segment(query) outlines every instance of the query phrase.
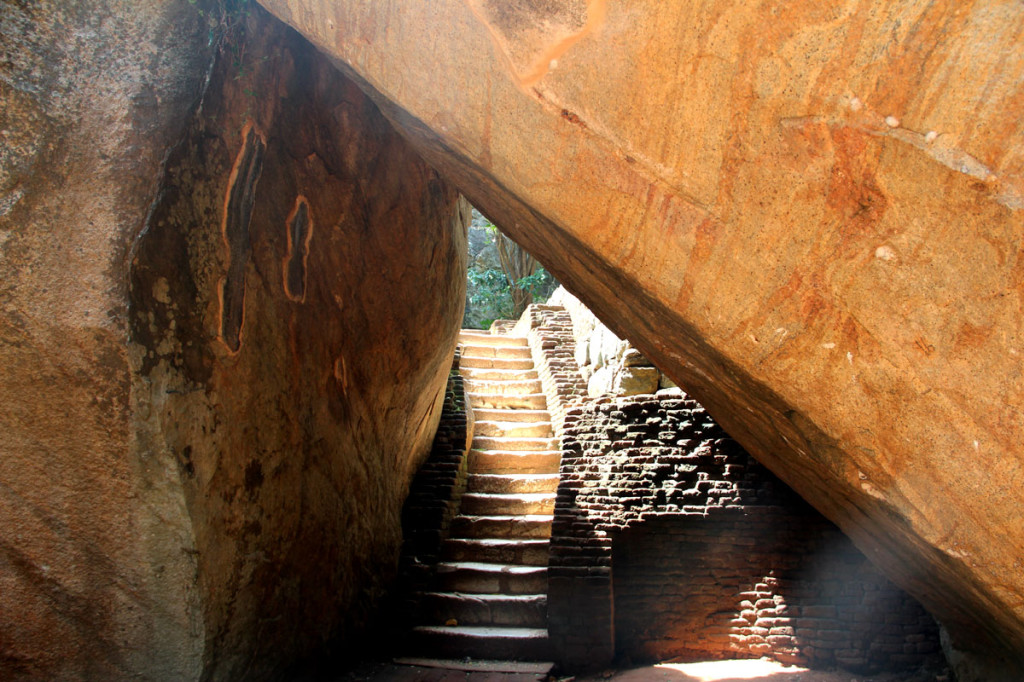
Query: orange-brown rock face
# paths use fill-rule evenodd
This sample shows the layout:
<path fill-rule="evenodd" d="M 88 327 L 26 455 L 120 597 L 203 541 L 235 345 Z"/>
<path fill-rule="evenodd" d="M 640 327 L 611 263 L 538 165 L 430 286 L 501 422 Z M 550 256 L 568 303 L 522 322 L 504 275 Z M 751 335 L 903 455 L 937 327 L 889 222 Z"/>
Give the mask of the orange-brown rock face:
<path fill-rule="evenodd" d="M 1021 245 L 1024 229 L 1024 13 L 1019 3 L 949 2 L 840 3 L 720 0 L 702 3 L 576 1 L 563 3 L 474 0 L 376 3 L 260 0 L 353 72 L 433 164 L 530 250 L 605 320 L 687 388 L 748 448 L 826 514 L 948 626 L 957 647 L 992 652 L 1024 651 L 1024 323 Z"/>
<path fill-rule="evenodd" d="M 59 3 L 40 11 L 4 8 L 3 20 L 26 14 L 3 87 L 4 172 L 0 208 L 0 552 L 0 679 L 259 679 L 279 674 L 287 663 L 336 642 L 351 642 L 389 582 L 401 539 L 399 513 L 412 473 L 429 447 L 461 316 L 465 282 L 465 204 L 390 127 L 366 96 L 293 32 L 255 7 L 248 17 L 201 15 L 189 3 L 156 1 L 104 8 L 97 3 Z M 211 68 L 208 19 L 228 34 Z"/>
<path fill-rule="evenodd" d="M 426 455 L 436 426 L 464 299 L 466 206 L 391 128 L 372 102 L 300 37 L 260 10 L 229 43 L 185 141 L 169 160 L 165 189 L 134 252 L 131 318 L 139 365 L 138 400 L 145 416 L 146 450 L 177 461 L 196 539 L 199 598 L 205 627 L 205 675 L 230 680 L 281 672 L 275 666 L 360 629 L 395 571 L 401 538 L 399 513 L 413 472 Z"/>

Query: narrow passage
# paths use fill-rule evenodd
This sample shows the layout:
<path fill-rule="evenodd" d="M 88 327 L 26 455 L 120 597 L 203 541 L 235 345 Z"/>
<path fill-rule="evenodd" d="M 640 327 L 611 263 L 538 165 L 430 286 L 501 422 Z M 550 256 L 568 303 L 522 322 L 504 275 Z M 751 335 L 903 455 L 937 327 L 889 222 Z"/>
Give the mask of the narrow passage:
<path fill-rule="evenodd" d="M 547 600 L 547 563 L 560 454 L 543 393 L 526 338 L 466 330 L 460 336 L 463 349 L 460 368 L 476 424 L 468 464 L 467 492 L 462 497 L 460 513 L 453 521 L 451 537 L 445 541 L 434 590 L 421 596 L 430 623 L 415 628 L 416 650 L 435 659 L 543 662 L 551 659 L 546 622 Z M 494 665 L 490 668 L 511 671 L 546 670 L 551 666 Z"/>

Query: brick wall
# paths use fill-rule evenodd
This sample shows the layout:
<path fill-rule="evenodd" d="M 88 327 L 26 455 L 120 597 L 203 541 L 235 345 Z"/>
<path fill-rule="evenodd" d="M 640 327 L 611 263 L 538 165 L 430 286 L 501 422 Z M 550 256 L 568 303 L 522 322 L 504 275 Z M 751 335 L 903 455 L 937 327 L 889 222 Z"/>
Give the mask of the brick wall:
<path fill-rule="evenodd" d="M 549 566 L 549 628 L 554 646 L 568 670 L 606 666 L 614 656 L 636 660 L 681 657 L 695 659 L 769 656 L 784 661 L 822 667 L 840 666 L 857 672 L 942 666 L 935 622 L 916 602 L 885 579 L 843 535 L 734 443 L 695 402 L 677 396 L 638 396 L 572 406 L 565 415 L 562 459 Z"/>
<path fill-rule="evenodd" d="M 415 476 L 402 512 L 402 524 L 404 537 L 399 570 L 399 591 L 404 604 L 400 607 L 410 613 L 415 610 L 414 596 L 416 591 L 429 582 L 438 560 L 443 540 L 448 536 L 451 522 L 457 513 L 466 486 L 467 474 L 468 452 L 473 433 L 473 412 L 466 399 L 463 378 L 457 373 L 460 355 L 457 350 L 447 384 L 440 422 L 428 458 Z"/>
<path fill-rule="evenodd" d="M 531 352 L 547 401 L 555 434 L 561 436 L 566 410 L 587 396 L 587 386 L 579 372 L 575 359 L 575 342 L 573 338 L 572 321 L 568 313 L 560 306 L 554 306 L 534 304 L 529 306 L 517 324 L 515 333 L 527 336 Z"/>

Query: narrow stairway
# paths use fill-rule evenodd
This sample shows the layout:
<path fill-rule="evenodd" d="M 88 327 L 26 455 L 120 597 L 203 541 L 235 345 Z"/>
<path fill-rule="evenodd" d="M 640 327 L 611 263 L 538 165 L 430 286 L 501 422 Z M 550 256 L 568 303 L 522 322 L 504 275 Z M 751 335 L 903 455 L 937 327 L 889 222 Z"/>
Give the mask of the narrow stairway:
<path fill-rule="evenodd" d="M 467 490 L 442 551 L 434 591 L 422 595 L 421 604 L 430 624 L 415 628 L 414 635 L 420 653 L 434 658 L 521 661 L 550 660 L 546 621 L 547 561 L 560 455 L 551 427 L 546 401 L 525 338 L 463 330 L 460 338 L 463 348 L 460 366 L 476 422 L 468 464 Z"/>

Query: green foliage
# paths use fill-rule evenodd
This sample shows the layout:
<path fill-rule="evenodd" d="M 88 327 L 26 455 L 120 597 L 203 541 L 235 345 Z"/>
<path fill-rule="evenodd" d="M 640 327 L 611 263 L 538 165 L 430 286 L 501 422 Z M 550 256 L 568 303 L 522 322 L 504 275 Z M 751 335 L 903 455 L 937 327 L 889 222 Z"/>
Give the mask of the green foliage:
<path fill-rule="evenodd" d="M 467 303 L 463 326 L 469 328 L 488 328 L 495 319 L 516 319 L 528 303 L 546 300 L 557 286 L 557 282 L 535 259 L 499 231 L 497 227 L 488 222 L 485 226 L 490 239 L 490 245 L 495 246 L 501 255 L 500 262 L 502 267 L 484 268 L 472 263 L 467 275 Z"/>
<path fill-rule="evenodd" d="M 468 279 L 467 283 L 468 299 L 463 325 L 467 327 L 476 326 L 487 329 L 495 319 L 506 319 L 512 316 L 513 308 L 513 303 L 507 280 L 503 272 L 498 269 L 477 270 L 471 268 L 467 274 Z M 475 321 L 470 319 L 473 312 L 482 317 Z"/>

